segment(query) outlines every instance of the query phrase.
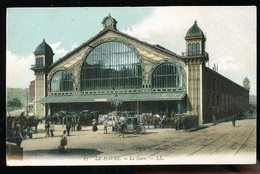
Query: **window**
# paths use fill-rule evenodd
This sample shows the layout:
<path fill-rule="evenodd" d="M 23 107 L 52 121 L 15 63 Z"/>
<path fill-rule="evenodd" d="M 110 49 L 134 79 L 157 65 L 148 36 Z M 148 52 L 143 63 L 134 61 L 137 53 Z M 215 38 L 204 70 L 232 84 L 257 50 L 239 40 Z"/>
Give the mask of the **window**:
<path fill-rule="evenodd" d="M 86 58 L 82 68 L 81 80 L 81 84 L 82 90 L 109 89 L 125 89 L 142 88 L 142 73 L 141 64 L 139 61 L 137 53 L 130 47 L 123 43 L 114 41 L 109 41 L 111 42 L 106 42 L 101 44 L 94 48 Z"/>
<path fill-rule="evenodd" d="M 189 56 L 192 55 L 192 44 L 188 44 L 188 54 Z"/>
<path fill-rule="evenodd" d="M 207 77 L 207 89 L 210 89 L 210 85 L 211 81 L 210 82 L 211 79 L 209 75 Z"/>
<path fill-rule="evenodd" d="M 191 43 L 193 44 L 188 44 L 188 56 L 195 56 L 200 55 L 200 44 L 198 43 Z"/>
<path fill-rule="evenodd" d="M 213 100 L 212 98 L 213 102 L 212 100 L 212 105 L 215 106 L 215 94 L 213 93 L 212 97 L 213 95 Z"/>
<path fill-rule="evenodd" d="M 226 91 L 224 92 L 228 93 L 228 85 L 226 83 Z"/>
<path fill-rule="evenodd" d="M 176 66 L 171 64 L 161 64 L 155 69 L 152 75 L 152 87 L 155 88 L 161 88 L 178 87 L 182 87 L 182 74 L 181 74 Z"/>
<path fill-rule="evenodd" d="M 216 86 L 216 82 L 213 76 L 212 79 L 212 88 L 214 91 Z"/>
<path fill-rule="evenodd" d="M 36 66 L 39 66 L 37 67 L 42 66 L 43 66 L 43 57 L 37 57 L 36 60 Z"/>
<path fill-rule="evenodd" d="M 207 106 L 209 106 L 210 95 L 211 94 L 207 93 Z"/>
<path fill-rule="evenodd" d="M 217 101 L 216 105 L 219 106 L 220 101 L 220 97 L 218 93 L 217 96 Z"/>
<path fill-rule="evenodd" d="M 59 71 L 55 73 L 52 78 L 51 83 L 51 92 L 58 92 L 73 91 L 73 87 L 72 74 L 67 72 L 68 71 Z"/>
<path fill-rule="evenodd" d="M 200 51 L 200 44 L 198 43 L 196 43 L 196 55 L 199 55 Z"/>

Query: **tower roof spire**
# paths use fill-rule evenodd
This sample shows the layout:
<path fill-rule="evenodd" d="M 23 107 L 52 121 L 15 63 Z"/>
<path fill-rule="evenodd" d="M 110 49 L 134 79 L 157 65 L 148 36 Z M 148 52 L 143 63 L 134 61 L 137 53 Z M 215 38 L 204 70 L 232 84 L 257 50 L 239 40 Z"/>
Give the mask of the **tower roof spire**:
<path fill-rule="evenodd" d="M 34 54 L 42 54 L 43 53 L 48 54 L 52 55 L 50 54 L 54 55 L 51 47 L 45 42 L 45 38 L 44 38 L 41 44 L 38 45 L 34 52 Z"/>
<path fill-rule="evenodd" d="M 193 25 L 188 31 L 186 34 L 186 37 L 184 38 L 195 37 L 200 37 L 201 39 L 201 37 L 205 39 L 204 33 L 203 32 L 200 28 L 197 23 L 197 20 L 195 20 Z"/>

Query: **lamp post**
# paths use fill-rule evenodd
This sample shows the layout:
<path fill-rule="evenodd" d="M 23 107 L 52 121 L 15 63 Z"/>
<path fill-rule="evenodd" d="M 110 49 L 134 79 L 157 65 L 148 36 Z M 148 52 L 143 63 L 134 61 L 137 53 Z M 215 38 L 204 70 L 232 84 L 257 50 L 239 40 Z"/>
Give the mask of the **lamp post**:
<path fill-rule="evenodd" d="M 116 94 L 115 93 L 115 98 L 111 101 L 111 105 L 115 107 L 116 111 L 116 117 L 117 115 L 117 110 L 118 106 L 122 104 L 122 100 L 118 99 L 118 95 Z"/>

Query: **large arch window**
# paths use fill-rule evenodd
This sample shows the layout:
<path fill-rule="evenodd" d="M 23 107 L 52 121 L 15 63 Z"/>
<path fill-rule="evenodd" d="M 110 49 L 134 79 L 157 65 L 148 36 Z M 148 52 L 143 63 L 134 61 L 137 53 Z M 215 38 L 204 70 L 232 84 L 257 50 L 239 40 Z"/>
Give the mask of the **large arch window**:
<path fill-rule="evenodd" d="M 188 44 L 188 56 L 196 56 L 200 54 L 200 44 L 198 43 L 195 44 L 195 43 L 191 44 Z"/>
<path fill-rule="evenodd" d="M 171 88 L 182 87 L 182 75 L 176 66 L 175 66 L 171 64 L 163 64 L 159 66 L 154 70 L 154 71 L 152 75 L 152 87 L 155 88 Z"/>
<path fill-rule="evenodd" d="M 137 53 L 130 47 L 120 42 L 113 41 L 109 41 L 101 44 L 94 48 L 87 57 L 84 63 L 82 68 L 81 81 L 81 86 L 82 90 L 109 89 L 125 89 L 142 88 L 142 73 L 141 64 L 139 61 Z"/>
<path fill-rule="evenodd" d="M 52 78 L 51 83 L 51 92 L 60 92 L 73 91 L 73 81 L 72 74 L 66 71 L 59 71 L 55 73 Z"/>

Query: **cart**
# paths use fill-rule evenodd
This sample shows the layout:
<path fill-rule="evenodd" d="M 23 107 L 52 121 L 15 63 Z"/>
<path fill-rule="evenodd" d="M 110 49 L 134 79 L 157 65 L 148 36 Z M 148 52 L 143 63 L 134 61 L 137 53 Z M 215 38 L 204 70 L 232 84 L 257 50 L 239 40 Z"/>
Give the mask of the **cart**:
<path fill-rule="evenodd" d="M 126 128 L 126 132 L 133 132 L 135 134 L 144 134 L 146 130 L 145 125 L 144 127 L 141 123 L 140 125 L 140 118 L 138 116 L 135 116 L 131 117 L 127 117 Z"/>

